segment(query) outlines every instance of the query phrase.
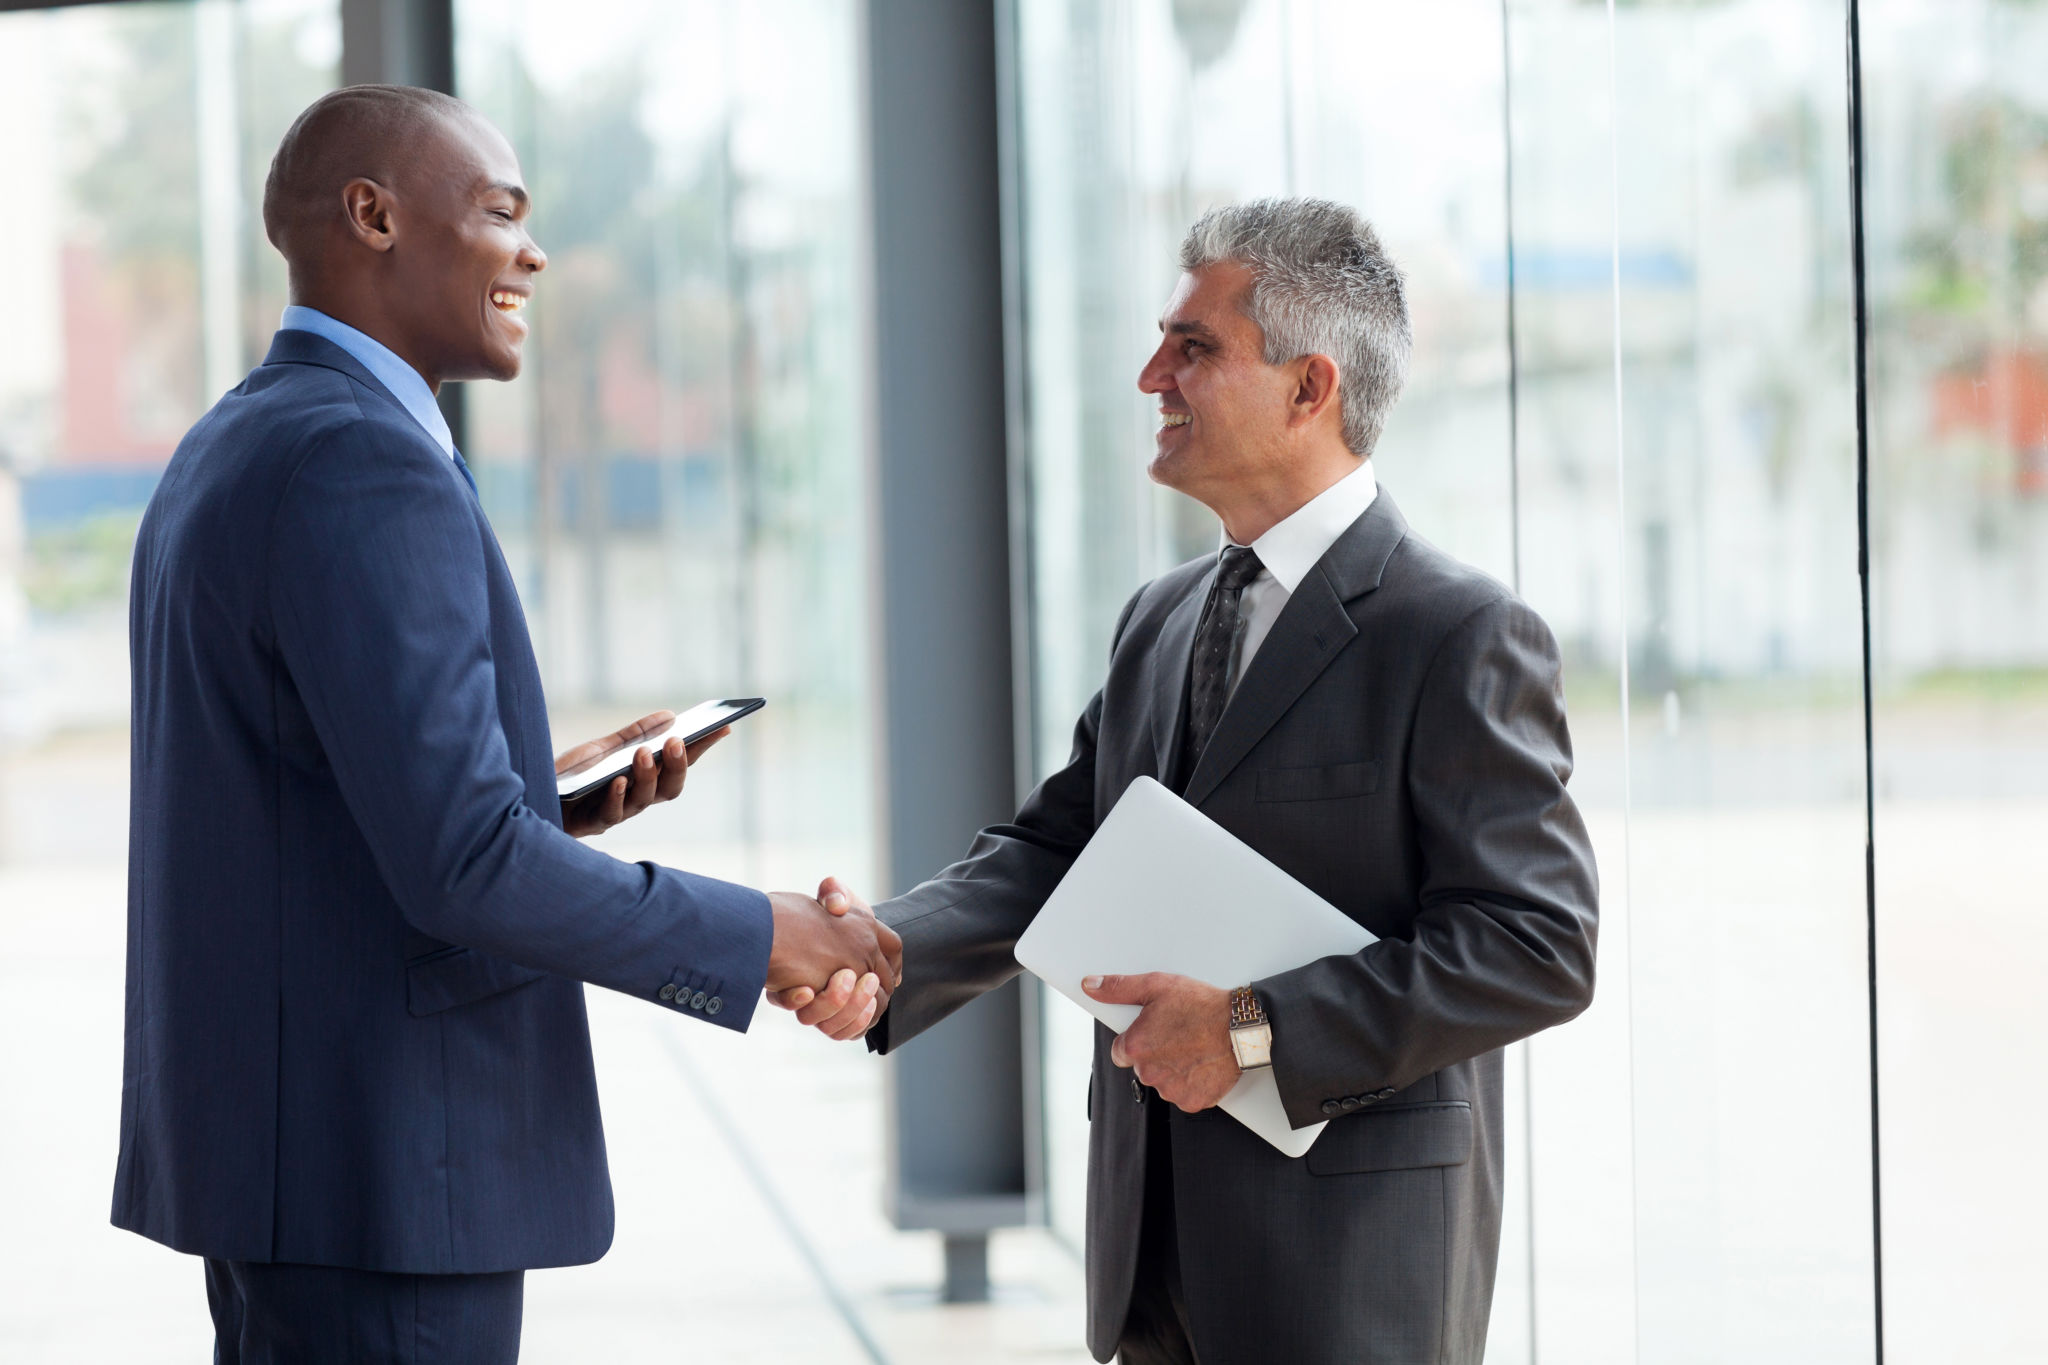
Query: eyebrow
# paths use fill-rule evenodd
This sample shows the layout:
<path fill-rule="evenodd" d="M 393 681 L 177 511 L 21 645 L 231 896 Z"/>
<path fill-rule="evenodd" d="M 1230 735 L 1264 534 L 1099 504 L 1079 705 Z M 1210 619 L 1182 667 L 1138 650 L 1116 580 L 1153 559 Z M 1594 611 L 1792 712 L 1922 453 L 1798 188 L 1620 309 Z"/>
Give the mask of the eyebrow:
<path fill-rule="evenodd" d="M 494 192 L 507 194 L 523 207 L 530 205 L 530 199 L 527 192 L 522 186 L 508 182 L 492 182 L 485 186 L 483 192 L 489 194 Z"/>
<path fill-rule="evenodd" d="M 1218 339 L 1218 334 L 1202 323 L 1191 321 L 1176 321 L 1170 324 L 1162 320 L 1159 325 L 1164 334 L 1187 336 L 1209 339 Z"/>

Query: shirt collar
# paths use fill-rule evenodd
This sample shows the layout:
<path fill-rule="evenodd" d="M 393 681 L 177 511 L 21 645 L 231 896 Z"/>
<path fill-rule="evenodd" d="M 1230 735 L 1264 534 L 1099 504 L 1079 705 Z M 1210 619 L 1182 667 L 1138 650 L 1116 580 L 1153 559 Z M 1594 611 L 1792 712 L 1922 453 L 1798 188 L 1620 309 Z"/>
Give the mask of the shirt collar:
<path fill-rule="evenodd" d="M 279 329 L 311 332 L 342 348 L 367 369 L 452 459 L 455 451 L 452 433 L 424 378 L 394 352 L 365 333 L 318 310 L 301 305 L 289 305 L 283 311 Z"/>
<path fill-rule="evenodd" d="M 1261 564 L 1290 596 L 1308 573 L 1338 539 L 1373 503 L 1377 494 L 1376 478 L 1369 459 L 1279 522 L 1251 544 Z M 1231 544 L 1226 534 L 1224 544 Z"/>

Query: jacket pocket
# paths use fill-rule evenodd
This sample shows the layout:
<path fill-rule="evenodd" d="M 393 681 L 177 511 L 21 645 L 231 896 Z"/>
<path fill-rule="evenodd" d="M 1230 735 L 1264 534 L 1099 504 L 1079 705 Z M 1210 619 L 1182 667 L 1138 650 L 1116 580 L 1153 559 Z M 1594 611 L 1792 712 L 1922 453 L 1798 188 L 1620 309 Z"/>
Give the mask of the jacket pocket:
<path fill-rule="evenodd" d="M 407 1002 L 410 1015 L 424 1016 L 480 1000 L 522 986 L 548 974 L 457 945 L 407 963 Z"/>
<path fill-rule="evenodd" d="M 1474 1140 L 1473 1118 L 1469 1101 L 1438 1101 L 1389 1106 L 1371 1109 L 1332 1121 L 1304 1157 L 1311 1172 L 1317 1176 L 1459 1165 L 1469 1160 Z"/>
<path fill-rule="evenodd" d="M 1326 800 L 1365 795 L 1378 790 L 1380 765 L 1376 760 L 1327 766 L 1267 769 L 1257 772 L 1256 799 L 1260 802 L 1280 802 Z"/>

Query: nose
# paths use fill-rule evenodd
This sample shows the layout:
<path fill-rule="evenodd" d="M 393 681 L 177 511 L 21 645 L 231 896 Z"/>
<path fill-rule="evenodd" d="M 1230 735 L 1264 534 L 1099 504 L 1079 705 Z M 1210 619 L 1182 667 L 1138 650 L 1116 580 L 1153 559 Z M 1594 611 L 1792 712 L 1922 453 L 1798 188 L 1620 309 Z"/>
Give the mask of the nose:
<path fill-rule="evenodd" d="M 1138 378 L 1138 386 L 1141 392 L 1151 394 L 1168 392 L 1176 387 L 1171 378 L 1166 346 L 1164 342 L 1146 362 Z"/>
<path fill-rule="evenodd" d="M 522 247 L 516 259 L 516 265 L 532 273 L 536 274 L 544 270 L 549 262 L 547 256 L 529 236 Z"/>

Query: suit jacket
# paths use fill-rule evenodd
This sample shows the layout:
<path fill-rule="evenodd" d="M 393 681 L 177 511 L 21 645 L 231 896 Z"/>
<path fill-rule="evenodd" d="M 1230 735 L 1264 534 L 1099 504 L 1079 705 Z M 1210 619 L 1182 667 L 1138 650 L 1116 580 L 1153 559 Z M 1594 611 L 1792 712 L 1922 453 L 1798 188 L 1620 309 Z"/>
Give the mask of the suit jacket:
<path fill-rule="evenodd" d="M 1597 889 L 1591 845 L 1565 786 L 1571 765 L 1557 649 L 1543 621 L 1504 588 L 1413 536 L 1385 490 L 1294 591 L 1247 669 L 1205 750 L 1184 768 L 1181 747 L 1190 652 L 1216 557 L 1184 565 L 1139 590 L 1119 620 L 1106 681 L 1078 723 L 1071 762 L 1032 793 L 1013 823 L 982 831 L 965 859 L 880 910 L 905 940 L 905 980 L 871 1038 L 891 1050 L 1018 971 L 1011 947 L 1132 779 L 1188 772 L 1184 796 L 1201 811 L 1380 936 L 1369 948 L 1252 983 L 1272 1022 L 1275 1078 L 1294 1126 L 1333 1120 L 1305 1159 L 1289 1160 L 1220 1111 L 1168 1112 L 1178 1245 L 1194 1343 L 1205 1365 L 1473 1362 L 1482 1358 L 1501 1225 L 1502 1046 L 1583 1010 L 1593 990 Z M 1107 1361 L 1122 1331 L 1135 1271 L 1145 1178 L 1147 1107 L 1163 1103 L 1108 1060 L 1109 1030 L 1098 1026 L 1089 1100 L 1088 1342 Z"/>
<path fill-rule="evenodd" d="M 132 767 L 125 1059 L 113 1222 L 183 1251 L 226 1259 L 312 1263 L 397 1272 L 482 1272 L 594 1261 L 610 1244 L 613 1211 L 580 981 L 596 982 L 726 1027 L 745 1029 L 764 979 L 773 927 L 764 896 L 752 890 L 606 855 L 563 833 L 542 687 L 515 588 L 492 531 L 462 472 L 354 358 L 322 337 L 284 330 L 264 363 L 214 407 L 181 442 L 142 521 L 131 575 Z"/>

